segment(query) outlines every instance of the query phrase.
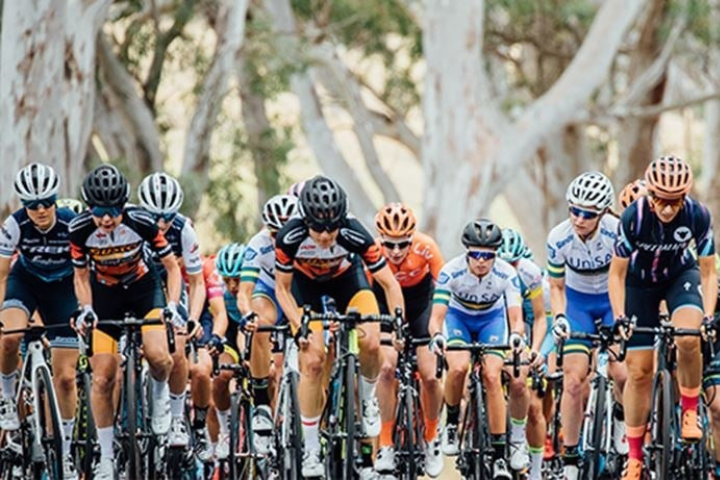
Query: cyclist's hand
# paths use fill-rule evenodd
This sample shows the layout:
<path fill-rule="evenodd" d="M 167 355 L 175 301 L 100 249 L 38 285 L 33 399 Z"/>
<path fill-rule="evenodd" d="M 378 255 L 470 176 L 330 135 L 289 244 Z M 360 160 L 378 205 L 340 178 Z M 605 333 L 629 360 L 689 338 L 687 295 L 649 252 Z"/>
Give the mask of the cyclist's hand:
<path fill-rule="evenodd" d="M 570 331 L 570 326 L 567 317 L 563 314 L 557 314 L 554 319 L 552 332 L 554 339 L 556 343 L 563 339 L 567 339 L 569 335 Z"/>
<path fill-rule="evenodd" d="M 620 336 L 623 341 L 628 341 L 632 334 L 632 322 L 628 318 L 622 315 L 615 319 L 615 323 L 614 327 L 615 329 L 615 333 Z"/>
<path fill-rule="evenodd" d="M 525 342 L 522 335 L 516 332 L 512 332 L 509 338 L 509 344 L 515 354 L 521 353 L 525 346 Z"/>
<path fill-rule="evenodd" d="M 530 353 L 530 367 L 533 368 L 538 369 L 544 365 L 545 360 L 543 356 L 538 351 L 534 350 L 533 349 Z"/>
<path fill-rule="evenodd" d="M 709 342 L 714 342 L 717 337 L 717 326 L 714 321 L 714 316 L 705 316 L 702 323 L 701 328 L 701 334 L 704 341 Z"/>
<path fill-rule="evenodd" d="M 328 330 L 329 332 L 334 333 L 338 332 L 340 329 L 340 323 L 336 321 L 330 321 L 328 325 L 329 329 Z"/>
<path fill-rule="evenodd" d="M 257 326 L 256 319 L 257 321 L 258 316 L 255 312 L 251 311 L 242 317 L 241 322 L 241 328 L 245 331 L 250 332 L 254 332 Z"/>
<path fill-rule="evenodd" d="M 432 338 L 429 344 L 429 350 L 437 355 L 441 355 L 444 354 L 447 341 L 444 335 L 438 332 Z"/>
<path fill-rule="evenodd" d="M 305 351 L 308 349 L 310 342 L 310 338 L 313 334 L 312 330 L 308 330 L 307 338 L 303 337 L 302 332 L 302 328 L 298 327 L 294 336 L 295 341 L 299 351 Z"/>
<path fill-rule="evenodd" d="M 167 305 L 167 309 L 170 315 L 165 320 L 170 322 L 173 326 L 180 329 L 184 329 L 187 323 L 187 319 L 182 316 L 179 311 L 176 302 L 170 301 Z"/>
<path fill-rule="evenodd" d="M 219 334 L 213 333 L 206 345 L 208 349 L 209 354 L 213 356 L 222 354 L 224 350 L 225 341 Z"/>
<path fill-rule="evenodd" d="M 82 309 L 74 321 L 74 325 L 70 325 L 81 335 L 85 335 L 86 330 L 88 326 L 95 324 L 97 317 L 91 305 L 84 305 Z"/>
<path fill-rule="evenodd" d="M 193 320 L 189 320 L 187 323 L 187 329 L 188 327 L 187 336 L 189 338 L 194 338 L 199 340 L 204 334 L 204 330 L 200 322 Z"/>

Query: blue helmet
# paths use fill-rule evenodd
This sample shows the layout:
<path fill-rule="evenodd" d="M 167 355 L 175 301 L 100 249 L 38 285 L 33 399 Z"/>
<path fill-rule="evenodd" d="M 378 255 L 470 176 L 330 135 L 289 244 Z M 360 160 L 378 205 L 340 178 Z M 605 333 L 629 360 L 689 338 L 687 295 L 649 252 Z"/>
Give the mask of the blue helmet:
<path fill-rule="evenodd" d="M 528 258 L 529 250 L 521 235 L 514 229 L 507 228 L 502 231 L 503 236 L 502 245 L 498 251 L 498 255 L 503 259 L 509 262 L 515 262 L 522 258 Z"/>
<path fill-rule="evenodd" d="M 240 275 L 245 248 L 244 244 L 232 243 L 221 248 L 217 255 L 215 260 L 218 273 L 223 277 L 238 278 Z"/>

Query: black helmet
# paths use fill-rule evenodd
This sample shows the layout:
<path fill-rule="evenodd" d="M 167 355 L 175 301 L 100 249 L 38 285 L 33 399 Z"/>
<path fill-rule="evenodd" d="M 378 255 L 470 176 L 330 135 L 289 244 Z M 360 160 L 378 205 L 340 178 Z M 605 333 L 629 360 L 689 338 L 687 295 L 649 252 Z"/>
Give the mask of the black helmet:
<path fill-rule="evenodd" d="M 345 192 L 341 186 L 335 181 L 325 176 L 318 175 L 307 181 L 304 186 L 300 194 L 300 206 L 303 217 L 310 226 L 317 225 L 323 227 L 336 227 L 347 216 L 347 197 Z"/>
<path fill-rule="evenodd" d="M 103 207 L 118 206 L 122 206 L 129 200 L 130 188 L 127 180 L 121 172 L 113 165 L 106 164 L 97 167 L 90 172 L 85 178 L 82 185 L 82 197 L 86 204 L 90 206 L 99 206 Z"/>
<path fill-rule="evenodd" d="M 502 230 L 492 221 L 485 219 L 480 219 L 469 223 L 464 228 L 461 241 L 466 248 L 473 247 L 500 248 L 503 243 L 503 237 Z"/>

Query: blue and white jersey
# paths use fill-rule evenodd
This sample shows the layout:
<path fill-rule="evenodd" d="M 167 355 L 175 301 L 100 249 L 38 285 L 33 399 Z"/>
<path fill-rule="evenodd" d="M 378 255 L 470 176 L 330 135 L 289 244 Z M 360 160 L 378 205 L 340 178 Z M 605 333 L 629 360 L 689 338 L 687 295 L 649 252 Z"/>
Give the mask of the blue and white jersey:
<path fill-rule="evenodd" d="M 592 238 L 583 241 L 575 232 L 569 219 L 565 220 L 550 231 L 547 242 L 548 264 L 548 274 L 554 278 L 565 278 L 566 287 L 582 293 L 592 294 L 607 293 L 608 289 L 607 283 L 609 266 L 612 258 L 618 230 L 619 220 L 611 214 L 605 214 L 601 218 L 597 229 Z"/>
<path fill-rule="evenodd" d="M 164 236 L 172 248 L 173 252 L 177 258 L 182 260 L 183 271 L 189 275 L 193 275 L 202 273 L 202 260 L 197 235 L 190 219 L 182 214 L 177 214 L 166 232 L 164 232 Z M 164 267 L 158 256 L 146 244 L 145 247 L 146 254 L 149 254 L 155 264 L 164 275 Z"/>
<path fill-rule="evenodd" d="M 534 313 L 532 307 L 532 302 L 534 298 L 543 297 L 544 293 L 543 270 L 533 261 L 526 258 L 521 258 L 515 267 L 520 281 L 520 289 L 522 300 L 523 314 L 526 322 L 532 326 L 534 319 Z"/>
<path fill-rule="evenodd" d="M 24 208 L 15 212 L 7 218 L 0 228 L 0 256 L 10 258 L 14 255 L 15 251 L 19 251 L 19 261 L 30 273 L 47 282 L 61 279 L 73 274 L 73 267 L 70 252 L 70 244 L 68 227 L 71 221 L 76 215 L 73 211 L 67 208 L 56 208 L 56 220 L 53 226 L 46 231 L 42 231 L 36 227 L 29 217 Z"/>
<path fill-rule="evenodd" d="M 491 271 L 482 278 L 478 278 L 469 271 L 465 253 L 449 261 L 441 270 L 434 292 L 433 303 L 443 304 L 471 315 L 478 315 L 513 306 L 521 307 L 520 281 L 515 269 L 507 262 L 499 258 L 495 258 Z"/>
<path fill-rule="evenodd" d="M 241 271 L 241 282 L 251 282 L 255 283 L 259 280 L 272 289 L 275 289 L 275 265 L 276 261 L 275 252 L 275 245 L 270 233 L 267 229 L 263 229 L 252 237 L 247 245 L 244 253 Z"/>

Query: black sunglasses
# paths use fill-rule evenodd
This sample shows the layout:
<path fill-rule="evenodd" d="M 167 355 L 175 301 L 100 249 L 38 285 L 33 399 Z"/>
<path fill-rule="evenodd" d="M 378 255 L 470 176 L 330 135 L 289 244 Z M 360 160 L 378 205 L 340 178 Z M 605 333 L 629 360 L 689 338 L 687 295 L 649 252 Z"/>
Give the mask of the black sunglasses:
<path fill-rule="evenodd" d="M 393 250 L 396 248 L 400 249 L 398 250 L 403 250 L 407 248 L 411 245 L 412 241 L 410 240 L 406 240 L 404 241 L 395 242 L 391 241 L 382 241 L 382 245 L 389 250 Z"/>
<path fill-rule="evenodd" d="M 155 222 L 157 222 L 161 219 L 163 219 L 168 224 L 173 222 L 177 215 L 177 213 L 153 213 L 152 216 L 154 218 Z"/>
<path fill-rule="evenodd" d="M 311 222 L 306 222 L 307 227 L 312 230 L 319 233 L 326 232 L 331 232 L 335 231 L 339 229 L 339 224 L 335 223 L 331 224 L 323 224 Z"/>
<path fill-rule="evenodd" d="M 22 201 L 22 204 L 26 209 L 35 211 L 42 207 L 46 209 L 50 208 L 56 204 L 56 195 L 45 199 Z"/>

